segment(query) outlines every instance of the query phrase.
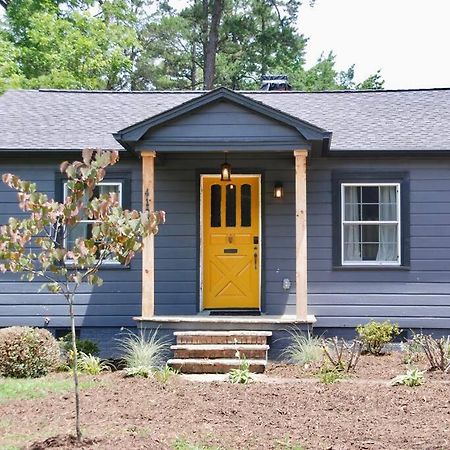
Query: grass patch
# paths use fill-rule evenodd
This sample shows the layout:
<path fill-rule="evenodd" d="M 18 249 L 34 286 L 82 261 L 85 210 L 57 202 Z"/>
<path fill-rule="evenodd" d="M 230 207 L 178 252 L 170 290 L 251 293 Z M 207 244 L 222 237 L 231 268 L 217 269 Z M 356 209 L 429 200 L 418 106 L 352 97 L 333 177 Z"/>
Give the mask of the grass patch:
<path fill-rule="evenodd" d="M 73 390 L 73 380 L 70 378 L 60 378 L 56 379 L 51 377 L 43 377 L 45 378 L 25 379 L 0 378 L 0 404 L 10 400 L 22 400 L 40 398 L 44 397 L 51 393 L 60 393 Z M 91 380 L 81 380 L 80 387 L 83 388 L 88 388 L 93 386 L 98 383 Z"/>
<path fill-rule="evenodd" d="M 184 439 L 182 439 L 178 438 L 172 446 L 173 450 L 224 450 L 223 447 L 209 446 L 205 446 L 201 445 L 193 444 Z"/>

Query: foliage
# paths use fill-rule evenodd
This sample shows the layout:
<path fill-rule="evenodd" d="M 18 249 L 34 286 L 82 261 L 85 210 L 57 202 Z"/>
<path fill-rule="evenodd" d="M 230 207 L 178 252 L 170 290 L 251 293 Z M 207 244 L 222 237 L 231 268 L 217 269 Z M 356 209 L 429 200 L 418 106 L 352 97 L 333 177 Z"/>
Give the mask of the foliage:
<path fill-rule="evenodd" d="M 156 380 L 161 383 L 164 384 L 169 383 L 170 379 L 177 375 L 179 372 L 166 365 L 162 368 L 153 371 L 153 375 Z"/>
<path fill-rule="evenodd" d="M 418 386 L 423 384 L 424 380 L 424 375 L 423 377 L 424 372 L 421 371 L 416 368 L 413 368 L 408 370 L 406 374 L 399 375 L 390 381 L 392 386 L 400 385 L 404 385 L 409 387 L 413 387 Z"/>
<path fill-rule="evenodd" d="M 364 349 L 368 352 L 375 355 L 380 355 L 385 345 L 391 342 L 395 337 L 399 335 L 401 331 L 397 324 L 391 324 L 390 321 L 379 322 L 371 321 L 366 324 L 358 326 L 356 330 L 364 346 Z"/>
<path fill-rule="evenodd" d="M 86 354 L 80 351 L 79 356 L 79 370 L 83 373 L 89 375 L 97 375 L 105 371 L 109 371 L 112 369 L 112 365 L 108 361 L 103 360 L 98 357 L 91 354 Z"/>
<path fill-rule="evenodd" d="M 83 284 L 101 286 L 103 282 L 98 272 L 104 261 L 112 257 L 126 266 L 142 248 L 144 238 L 157 232 L 159 223 L 164 222 L 164 213 L 146 212 L 123 210 L 119 205 L 115 194 L 111 193 L 95 198 L 94 190 L 98 183 L 102 181 L 106 173 L 106 169 L 118 161 L 118 152 L 100 151 L 85 149 L 82 154 L 82 161 L 63 162 L 60 167 L 61 172 L 67 176 L 67 187 L 69 194 L 63 203 L 48 199 L 47 195 L 37 191 L 36 184 L 23 180 L 12 174 L 3 174 L 3 182 L 18 192 L 19 208 L 30 216 L 22 219 L 10 218 L 7 225 L 0 226 L 0 272 L 21 273 L 26 280 L 32 281 L 36 278 L 44 279 L 46 283 L 42 286 L 52 293 L 62 295 L 67 301 L 71 327 L 77 439 L 81 441 L 78 380 L 78 363 L 75 327 L 75 301 L 76 295 Z M 94 222 L 89 235 L 78 238 L 68 246 L 68 232 L 86 218 Z"/>
<path fill-rule="evenodd" d="M 96 356 L 100 353 L 100 349 L 98 345 L 95 341 L 88 339 L 82 339 L 76 338 L 76 343 L 77 349 L 79 353 L 84 353 L 88 355 L 92 355 Z M 67 335 L 60 339 L 63 349 L 67 352 L 72 351 L 72 334 L 68 333 Z"/>
<path fill-rule="evenodd" d="M 28 379 L 15 379 L 13 378 L 1 379 L 0 386 L 0 404 L 8 400 L 22 400 L 46 397 L 51 392 L 61 393 L 69 391 L 72 387 L 72 383 L 70 378 L 64 378 L 44 377 L 46 378 Z M 80 384 L 80 388 L 89 388 L 95 385 L 95 382 L 91 380 L 83 380 Z"/>
<path fill-rule="evenodd" d="M 344 376 L 344 373 L 340 370 L 327 364 L 323 364 L 320 369 L 318 373 L 319 381 L 324 384 L 333 384 L 337 381 L 341 380 Z"/>
<path fill-rule="evenodd" d="M 141 330 L 138 334 L 128 331 L 122 338 L 118 339 L 118 346 L 121 351 L 126 367 L 125 371 L 128 376 L 135 376 L 137 375 L 149 377 L 155 369 L 162 367 L 165 363 L 165 358 L 169 348 L 170 344 L 164 337 L 158 336 L 158 330 L 150 331 Z"/>
<path fill-rule="evenodd" d="M 323 351 L 328 363 L 337 371 L 341 371 L 348 372 L 355 369 L 360 357 L 362 349 L 362 341 L 354 340 L 350 343 L 344 341 L 346 340 L 335 337 L 329 342 L 325 342 L 323 345 Z"/>
<path fill-rule="evenodd" d="M 14 68 L 20 67 L 21 78 L 17 81 L 21 87 L 31 88 L 46 87 L 96 89 L 106 89 L 121 88 L 133 64 L 129 49 L 139 46 L 137 31 L 132 24 L 134 18 L 131 4 L 136 2 L 119 0 L 94 1 L 28 0 L 17 0 L 5 11 L 8 27 L 4 29 L 7 39 L 14 44 L 15 53 L 11 62 Z M 8 80 L 5 76 L 4 83 L 8 84 Z"/>
<path fill-rule="evenodd" d="M 420 356 L 424 353 L 423 348 L 421 342 L 421 334 L 416 334 L 412 337 L 413 338 L 401 343 L 401 348 L 404 353 L 404 357 L 403 359 L 405 364 L 410 365 L 413 363 L 418 361 Z"/>
<path fill-rule="evenodd" d="M 282 354 L 282 356 L 291 362 L 303 366 L 307 365 L 313 362 L 317 362 L 321 360 L 323 356 L 323 346 L 322 339 L 313 335 L 309 332 L 305 334 L 297 330 L 293 330 L 289 331 L 291 342 L 285 349 Z"/>
<path fill-rule="evenodd" d="M 236 384 L 248 384 L 252 379 L 250 369 L 250 365 L 248 361 L 245 357 L 241 357 L 239 351 L 236 351 L 236 357 L 240 359 L 239 367 L 230 370 L 228 378 L 231 383 Z"/>
<path fill-rule="evenodd" d="M 262 76 L 273 73 L 288 74 L 294 89 L 308 90 L 357 89 L 382 89 L 383 81 L 378 71 L 359 84 L 354 82 L 354 65 L 343 71 L 336 70 L 334 54 L 322 55 L 314 66 L 305 68 L 305 53 L 307 39 L 297 27 L 301 2 L 297 0 L 211 0 L 207 1 L 191 0 L 182 3 L 166 0 L 155 2 L 146 0 L 14 0 L 6 10 L 4 26 L 0 28 L 0 69 L 0 90 L 9 87 L 45 87 L 91 89 L 188 89 L 209 88 L 214 84 L 236 89 L 254 89 L 259 87 Z"/>
<path fill-rule="evenodd" d="M 0 375 L 5 377 L 24 378 L 34 378 L 44 376 L 51 370 L 56 368 L 59 362 L 60 354 L 59 346 L 56 340 L 48 330 L 35 328 L 23 327 L 12 327 L 0 329 Z"/>
<path fill-rule="evenodd" d="M 419 334 L 414 337 L 420 344 L 427 359 L 428 363 L 428 370 L 439 370 L 445 372 L 450 372 L 450 336 L 444 337 L 437 339 L 430 335 Z"/>

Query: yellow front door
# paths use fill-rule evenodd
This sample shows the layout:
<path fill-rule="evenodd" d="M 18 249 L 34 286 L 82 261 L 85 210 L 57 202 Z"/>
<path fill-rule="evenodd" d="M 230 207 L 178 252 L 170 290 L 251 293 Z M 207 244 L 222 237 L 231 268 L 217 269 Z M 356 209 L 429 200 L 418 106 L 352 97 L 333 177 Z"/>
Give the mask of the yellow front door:
<path fill-rule="evenodd" d="M 233 175 L 231 182 L 222 182 L 219 176 L 205 175 L 201 178 L 202 212 L 202 278 L 203 308 L 208 309 L 217 309 L 260 308 L 260 177 L 256 175 Z"/>

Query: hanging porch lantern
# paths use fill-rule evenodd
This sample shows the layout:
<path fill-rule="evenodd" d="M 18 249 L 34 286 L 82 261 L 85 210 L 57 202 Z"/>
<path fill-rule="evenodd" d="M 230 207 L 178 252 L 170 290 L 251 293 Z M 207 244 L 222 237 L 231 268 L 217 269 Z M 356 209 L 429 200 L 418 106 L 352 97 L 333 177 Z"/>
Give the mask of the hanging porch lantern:
<path fill-rule="evenodd" d="M 227 153 L 225 153 L 225 161 L 222 165 L 221 163 L 221 181 L 231 181 L 231 166 L 227 161 Z"/>

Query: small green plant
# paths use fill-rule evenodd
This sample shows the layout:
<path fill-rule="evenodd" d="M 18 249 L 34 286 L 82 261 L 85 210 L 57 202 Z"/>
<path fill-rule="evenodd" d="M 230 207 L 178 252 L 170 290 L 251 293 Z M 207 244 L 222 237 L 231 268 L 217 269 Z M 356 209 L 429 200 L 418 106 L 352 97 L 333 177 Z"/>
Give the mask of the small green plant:
<path fill-rule="evenodd" d="M 413 387 L 422 385 L 424 381 L 424 373 L 416 368 L 413 368 L 408 370 L 406 374 L 402 374 L 397 376 L 393 379 L 392 379 L 390 384 L 393 386 L 400 385 L 404 385 L 409 387 Z"/>
<path fill-rule="evenodd" d="M 286 438 L 287 439 L 276 441 L 276 450 L 304 450 L 304 447 L 297 443 L 293 443 L 290 439 Z"/>
<path fill-rule="evenodd" d="M 0 329 L 0 376 L 18 378 L 35 378 L 43 376 L 56 369 L 60 361 L 60 351 L 58 343 L 51 333 L 47 330 L 43 329 L 26 327 L 12 327 Z"/>
<path fill-rule="evenodd" d="M 174 442 L 173 446 L 173 450 L 222 450 L 222 447 L 210 446 L 208 446 L 193 444 L 188 441 L 184 439 L 179 438 Z"/>
<path fill-rule="evenodd" d="M 124 370 L 126 377 L 139 377 L 148 378 L 152 377 L 153 371 L 151 368 L 142 366 L 139 366 L 135 367 L 129 367 L 131 368 L 126 367 Z"/>
<path fill-rule="evenodd" d="M 357 326 L 356 330 L 364 346 L 365 351 L 372 354 L 377 355 L 381 354 L 385 345 L 391 342 L 395 337 L 399 335 L 401 331 L 397 324 L 391 324 L 390 321 L 379 322 L 371 321 L 368 324 Z"/>
<path fill-rule="evenodd" d="M 163 368 L 156 370 L 153 371 L 153 375 L 156 380 L 161 383 L 164 384 L 168 383 L 172 377 L 177 375 L 179 372 L 166 365 Z"/>
<path fill-rule="evenodd" d="M 129 376 L 143 376 L 150 377 L 152 372 L 165 364 L 165 357 L 170 345 L 166 339 L 158 336 L 158 329 L 150 332 L 140 331 L 138 335 L 129 331 L 119 341 L 118 346 L 122 353 L 122 357 L 126 367 L 125 373 Z"/>
<path fill-rule="evenodd" d="M 422 354 L 424 353 L 423 348 L 421 341 L 421 335 L 415 333 L 412 338 L 406 341 L 401 343 L 401 348 L 404 354 L 403 360 L 406 365 L 410 365 L 417 362 Z"/>
<path fill-rule="evenodd" d="M 108 362 L 100 359 L 99 357 L 89 354 L 79 353 L 79 358 L 78 363 L 80 372 L 89 375 L 97 375 L 105 371 L 109 371 L 112 369 L 112 365 Z"/>
<path fill-rule="evenodd" d="M 309 332 L 306 334 L 296 330 L 289 331 L 291 341 L 290 345 L 282 352 L 282 356 L 292 363 L 304 366 L 314 362 L 319 362 L 323 356 L 323 341 L 320 337 L 314 336 Z"/>
<path fill-rule="evenodd" d="M 91 355 L 98 356 L 100 352 L 100 349 L 97 343 L 89 339 L 84 339 L 76 338 L 76 345 L 78 353 L 83 353 L 87 355 Z M 68 353 L 72 352 L 72 334 L 68 332 L 68 334 L 61 338 L 60 339 L 61 344 L 64 351 Z"/>
<path fill-rule="evenodd" d="M 330 366 L 327 364 L 323 364 L 318 373 L 319 381 L 324 384 L 334 384 L 335 382 L 340 380 L 344 378 L 344 373 L 340 370 L 339 370 L 334 367 Z"/>
<path fill-rule="evenodd" d="M 244 357 L 241 358 L 238 350 L 235 355 L 240 361 L 239 368 L 231 369 L 229 373 L 229 381 L 234 384 L 247 384 L 252 381 L 252 377 L 250 371 L 250 365 L 246 358 Z"/>

